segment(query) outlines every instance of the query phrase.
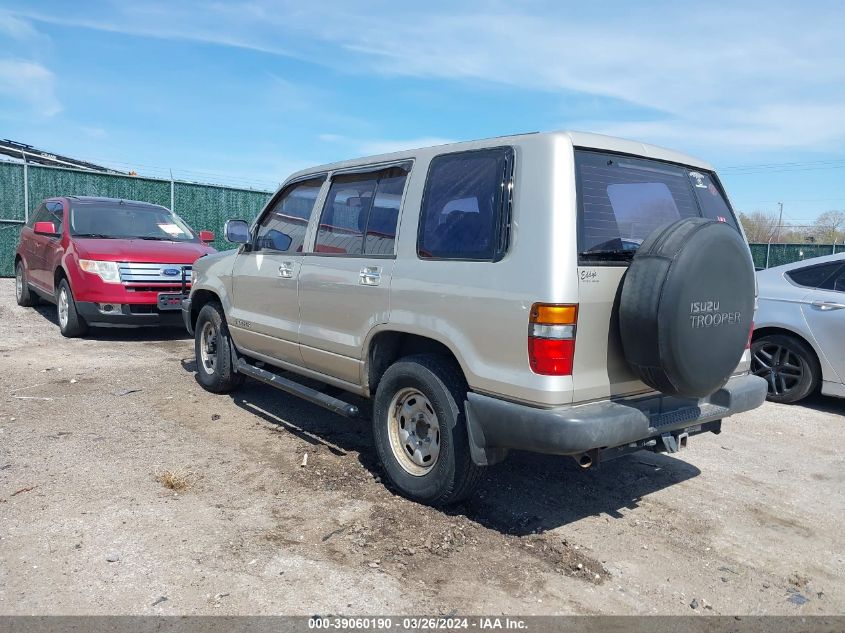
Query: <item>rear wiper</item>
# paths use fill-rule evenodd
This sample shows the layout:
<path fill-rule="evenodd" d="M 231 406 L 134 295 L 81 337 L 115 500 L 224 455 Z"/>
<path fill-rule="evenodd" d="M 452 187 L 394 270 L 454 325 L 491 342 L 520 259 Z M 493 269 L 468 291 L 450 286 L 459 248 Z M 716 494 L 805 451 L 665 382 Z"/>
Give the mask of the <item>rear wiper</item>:
<path fill-rule="evenodd" d="M 579 253 L 579 258 L 584 259 L 611 260 L 617 260 L 622 261 L 632 259 L 637 250 L 611 249 L 590 250 Z"/>

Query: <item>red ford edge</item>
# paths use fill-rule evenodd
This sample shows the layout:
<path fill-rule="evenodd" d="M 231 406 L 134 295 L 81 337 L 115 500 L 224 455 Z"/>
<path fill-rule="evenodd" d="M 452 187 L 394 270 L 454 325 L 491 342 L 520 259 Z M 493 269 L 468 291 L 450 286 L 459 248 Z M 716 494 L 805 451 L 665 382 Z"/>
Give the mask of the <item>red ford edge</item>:
<path fill-rule="evenodd" d="M 47 199 L 39 205 L 22 230 L 15 257 L 16 296 L 19 306 L 33 306 L 44 300 L 56 304 L 61 333 L 68 337 L 83 336 L 90 326 L 113 324 L 140 325 L 181 324 L 181 299 L 189 292 L 192 265 L 198 258 L 216 251 L 207 243 L 214 240 L 214 234 L 208 231 L 194 232 L 183 220 L 166 208 L 143 202 L 105 198 L 68 196 Z"/>

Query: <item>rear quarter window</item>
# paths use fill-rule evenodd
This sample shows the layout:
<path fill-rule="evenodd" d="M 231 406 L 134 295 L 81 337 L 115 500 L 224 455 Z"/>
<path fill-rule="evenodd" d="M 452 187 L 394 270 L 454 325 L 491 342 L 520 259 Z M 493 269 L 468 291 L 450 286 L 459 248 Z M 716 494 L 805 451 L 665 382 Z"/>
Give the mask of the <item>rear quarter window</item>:
<path fill-rule="evenodd" d="M 789 271 L 784 274 L 795 284 L 807 288 L 828 290 L 845 289 L 845 283 L 837 289 L 837 282 L 840 270 L 844 265 L 840 262 L 810 266 Z"/>
<path fill-rule="evenodd" d="M 431 162 L 423 196 L 418 236 L 418 256 L 424 259 L 443 259 L 497 261 L 506 252 L 512 184 L 513 152 L 511 148 L 489 149 L 441 155 L 434 158 Z"/>

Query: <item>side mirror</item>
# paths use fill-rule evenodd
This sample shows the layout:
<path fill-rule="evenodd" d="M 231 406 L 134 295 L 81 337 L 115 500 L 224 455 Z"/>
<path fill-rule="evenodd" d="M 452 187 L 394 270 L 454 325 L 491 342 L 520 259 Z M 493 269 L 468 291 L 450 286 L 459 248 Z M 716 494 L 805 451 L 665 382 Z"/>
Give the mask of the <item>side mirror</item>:
<path fill-rule="evenodd" d="M 45 236 L 55 237 L 57 234 L 56 228 L 52 222 L 41 221 L 39 222 L 35 222 L 33 229 L 34 233 L 41 235 L 47 235 Z"/>
<path fill-rule="evenodd" d="M 199 238 L 201 242 L 205 243 L 209 243 L 215 241 L 215 235 L 212 231 L 204 230 L 200 230 L 199 233 Z"/>
<path fill-rule="evenodd" d="M 224 226 L 224 232 L 226 241 L 237 244 L 247 244 L 250 240 L 250 236 L 249 225 L 244 220 L 227 220 Z"/>

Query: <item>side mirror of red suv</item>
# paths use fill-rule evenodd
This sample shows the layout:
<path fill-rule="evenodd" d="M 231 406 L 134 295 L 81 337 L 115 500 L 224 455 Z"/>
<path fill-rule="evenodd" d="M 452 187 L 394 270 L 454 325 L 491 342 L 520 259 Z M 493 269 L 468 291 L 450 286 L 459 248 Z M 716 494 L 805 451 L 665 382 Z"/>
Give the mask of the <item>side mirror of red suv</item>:
<path fill-rule="evenodd" d="M 56 236 L 57 234 L 56 228 L 52 222 L 43 221 L 39 221 L 34 223 L 33 229 L 34 233 L 41 235 Z"/>
<path fill-rule="evenodd" d="M 199 238 L 201 242 L 205 243 L 209 243 L 215 241 L 215 236 L 214 232 L 207 230 L 200 230 L 199 233 Z"/>

